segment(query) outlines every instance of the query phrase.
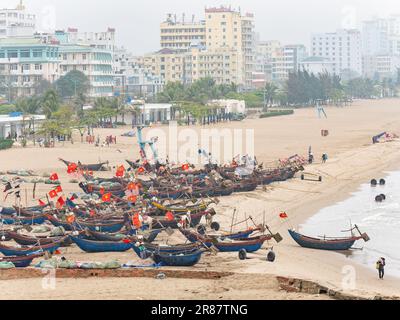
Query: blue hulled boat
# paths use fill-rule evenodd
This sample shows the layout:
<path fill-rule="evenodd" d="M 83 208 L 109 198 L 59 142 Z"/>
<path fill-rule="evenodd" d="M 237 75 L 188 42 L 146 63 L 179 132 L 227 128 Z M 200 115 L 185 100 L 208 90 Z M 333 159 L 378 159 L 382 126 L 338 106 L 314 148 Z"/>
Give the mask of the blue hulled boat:
<path fill-rule="evenodd" d="M 362 239 L 365 241 L 369 241 L 369 237 L 365 233 L 358 236 L 354 236 L 346 238 L 316 238 L 305 236 L 292 230 L 288 230 L 289 233 L 293 240 L 302 247 L 307 248 L 322 250 L 343 251 L 350 250 L 353 246 L 356 241 Z"/>
<path fill-rule="evenodd" d="M 124 252 L 130 249 L 132 246 L 131 242 L 127 242 L 121 241 L 117 242 L 113 241 L 97 241 L 89 240 L 78 237 L 72 236 L 70 235 L 71 240 L 76 243 L 80 249 L 86 252 L 94 253 L 103 252 Z"/>

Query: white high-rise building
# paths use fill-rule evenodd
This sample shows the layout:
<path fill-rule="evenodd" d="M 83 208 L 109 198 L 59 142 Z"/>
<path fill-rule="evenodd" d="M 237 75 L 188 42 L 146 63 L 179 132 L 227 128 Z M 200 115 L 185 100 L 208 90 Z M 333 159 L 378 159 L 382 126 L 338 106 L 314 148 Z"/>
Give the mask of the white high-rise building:
<path fill-rule="evenodd" d="M 387 20 L 381 19 L 374 19 L 376 20 L 364 21 L 362 27 L 362 37 L 363 55 L 368 56 L 376 55 L 389 54 L 389 41 L 388 24 Z"/>
<path fill-rule="evenodd" d="M 362 72 L 362 47 L 361 32 L 353 29 L 340 29 L 333 33 L 321 33 L 312 35 L 311 48 L 311 56 L 326 58 L 332 62 L 333 73 L 339 75 L 346 75 L 346 77 L 354 77 L 361 76 Z"/>
<path fill-rule="evenodd" d="M 0 38 L 15 37 L 28 37 L 33 35 L 35 31 L 36 23 L 36 16 L 33 14 L 28 12 L 23 4 L 21 0 L 18 6 L 14 9 L 0 9 Z"/>

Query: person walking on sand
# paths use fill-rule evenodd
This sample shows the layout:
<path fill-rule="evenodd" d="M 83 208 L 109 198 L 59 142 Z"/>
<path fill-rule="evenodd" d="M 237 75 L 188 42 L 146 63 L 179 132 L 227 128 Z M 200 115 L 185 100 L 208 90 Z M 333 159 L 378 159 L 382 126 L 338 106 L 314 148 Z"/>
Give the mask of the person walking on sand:
<path fill-rule="evenodd" d="M 381 257 L 376 263 L 376 267 L 378 271 L 379 277 L 379 279 L 383 280 L 384 276 L 384 269 L 386 264 L 385 262 L 385 258 Z"/>

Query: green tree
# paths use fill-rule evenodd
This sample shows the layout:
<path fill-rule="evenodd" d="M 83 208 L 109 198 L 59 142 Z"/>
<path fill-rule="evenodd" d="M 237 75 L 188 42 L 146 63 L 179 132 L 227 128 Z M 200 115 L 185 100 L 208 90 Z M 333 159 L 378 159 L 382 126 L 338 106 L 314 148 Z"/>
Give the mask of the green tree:
<path fill-rule="evenodd" d="M 44 113 L 48 119 L 50 119 L 52 115 L 53 112 L 57 111 L 60 106 L 60 103 L 59 98 L 56 91 L 51 89 L 47 91 L 46 91 L 41 100 L 41 109 Z"/>
<path fill-rule="evenodd" d="M 89 80 L 87 76 L 82 72 L 77 70 L 69 71 L 65 76 L 61 77 L 57 80 L 55 85 L 59 94 L 63 98 L 70 98 L 75 97 L 81 94 L 86 95 L 89 89 Z"/>

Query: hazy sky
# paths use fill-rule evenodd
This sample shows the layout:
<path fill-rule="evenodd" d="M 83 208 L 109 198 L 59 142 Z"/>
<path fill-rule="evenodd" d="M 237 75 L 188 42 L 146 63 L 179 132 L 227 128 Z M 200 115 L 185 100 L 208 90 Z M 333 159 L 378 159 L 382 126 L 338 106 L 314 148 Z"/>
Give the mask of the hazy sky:
<path fill-rule="evenodd" d="M 101 31 L 114 26 L 117 30 L 117 43 L 126 47 L 135 54 L 141 54 L 159 49 L 159 23 L 165 19 L 167 13 L 176 13 L 179 18 L 184 12 L 188 21 L 194 13 L 197 19 L 204 19 L 204 6 L 211 6 L 230 5 L 236 8 L 240 7 L 243 12 L 253 12 L 255 16 L 256 29 L 262 40 L 277 39 L 286 44 L 293 43 L 302 43 L 309 47 L 311 32 L 329 32 L 341 27 L 359 27 L 362 20 L 380 16 L 384 17 L 391 14 L 400 13 L 400 0 L 233 0 L 229 1 L 197 0 L 24 0 L 25 5 L 39 16 L 38 28 L 42 30 L 54 27 L 61 29 L 69 27 L 76 27 L 83 31 Z M 1 0 L 0 7 L 14 7 L 20 0 Z"/>

